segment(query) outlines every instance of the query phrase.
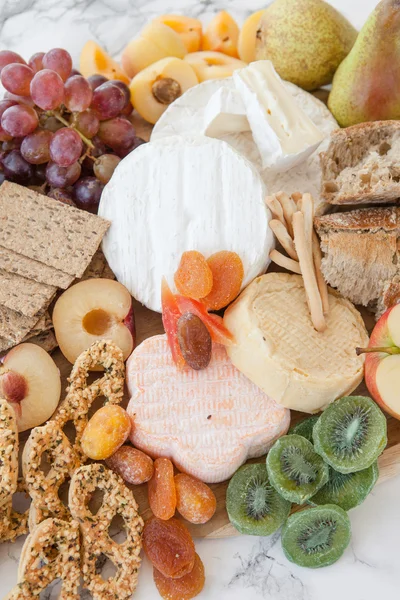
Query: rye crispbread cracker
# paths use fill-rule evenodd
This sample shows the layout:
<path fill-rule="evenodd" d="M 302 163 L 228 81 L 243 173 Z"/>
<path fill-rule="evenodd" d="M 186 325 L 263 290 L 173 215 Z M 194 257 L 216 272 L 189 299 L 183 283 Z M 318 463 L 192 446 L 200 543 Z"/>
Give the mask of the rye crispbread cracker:
<path fill-rule="evenodd" d="M 55 201 L 25 187 L 5 181 L 0 188 L 0 245 L 28 257 L 60 270 L 76 277 L 81 277 L 90 262 L 110 224 L 109 222 L 95 215 Z"/>
<path fill-rule="evenodd" d="M 73 276 L 58 270 L 52 267 L 17 253 L 10 249 L 0 246 L 0 268 L 8 272 L 17 274 L 41 283 L 58 287 L 66 290 L 74 280 Z"/>
<path fill-rule="evenodd" d="M 103 253 L 101 249 L 99 248 L 94 255 L 91 262 L 87 268 L 81 279 L 83 281 L 88 279 L 97 278 L 109 279 L 114 280 L 115 276 L 113 272 L 109 266 Z"/>
<path fill-rule="evenodd" d="M 44 307 L 40 313 L 32 317 L 28 317 L 6 307 L 0 305 L 0 337 L 9 341 L 14 345 L 18 344 L 36 325 L 39 320 L 43 315 L 47 307 Z"/>
<path fill-rule="evenodd" d="M 48 305 L 57 291 L 56 287 L 40 283 L 0 269 L 0 304 L 8 308 L 16 311 L 28 317 L 32 317 L 38 313 L 44 305 Z"/>
<path fill-rule="evenodd" d="M 26 336 L 31 337 L 39 334 L 43 332 L 47 331 L 53 327 L 53 325 L 49 312 L 45 312 L 44 314 L 38 321 L 34 326 L 32 330 Z M 26 341 L 26 338 L 24 338 L 23 341 Z"/>
<path fill-rule="evenodd" d="M 50 353 L 56 348 L 59 347 L 53 330 L 47 330 L 49 331 L 44 331 L 32 337 L 22 340 L 28 343 L 32 343 L 39 346 L 47 352 Z"/>

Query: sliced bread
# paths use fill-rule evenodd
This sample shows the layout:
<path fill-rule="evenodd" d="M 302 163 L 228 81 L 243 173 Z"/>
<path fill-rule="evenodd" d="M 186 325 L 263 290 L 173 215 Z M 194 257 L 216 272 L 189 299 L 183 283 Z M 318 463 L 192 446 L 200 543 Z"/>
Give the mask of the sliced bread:
<path fill-rule="evenodd" d="M 339 129 L 331 134 L 331 140 L 327 150 L 320 154 L 322 173 L 322 187 L 321 194 L 324 199 L 331 204 L 339 205 L 348 204 L 370 204 L 394 202 L 400 198 L 400 121 L 375 121 L 377 122 L 364 123 L 343 129 Z"/>
<path fill-rule="evenodd" d="M 324 254 L 322 261 L 322 272 L 329 285 L 338 289 L 341 294 L 356 304 L 367 306 L 377 311 L 377 301 L 381 306 L 384 293 L 396 280 L 400 273 L 398 241 L 400 237 L 400 207 L 376 207 L 358 209 L 347 212 L 331 214 L 315 218 L 315 227 L 321 241 L 321 248 Z M 388 300 L 390 293 L 386 292 Z"/>

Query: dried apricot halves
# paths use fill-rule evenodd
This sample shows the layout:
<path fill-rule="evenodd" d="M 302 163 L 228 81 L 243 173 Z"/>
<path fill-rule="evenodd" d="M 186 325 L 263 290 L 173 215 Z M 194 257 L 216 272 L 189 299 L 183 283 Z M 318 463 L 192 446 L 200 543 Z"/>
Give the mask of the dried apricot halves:
<path fill-rule="evenodd" d="M 203 524 L 210 520 L 214 514 L 216 509 L 216 497 L 210 488 L 203 482 L 183 473 L 175 475 L 175 482 L 177 501 L 177 510 L 185 519 L 194 524 Z"/>
<path fill-rule="evenodd" d="M 176 492 L 175 488 L 173 464 L 168 458 L 157 458 L 154 462 L 154 472 L 152 477 L 148 483 L 148 493 L 149 505 L 154 515 L 160 519 L 167 520 L 174 516 L 176 508 Z"/>
<path fill-rule="evenodd" d="M 244 276 L 244 270 L 242 261 L 237 253 L 229 251 L 221 251 L 212 255 L 207 261 L 207 263 L 212 273 L 213 279 L 213 286 L 211 292 L 202 298 L 202 302 L 204 303 L 208 310 L 218 310 L 224 308 L 234 300 L 239 294 L 242 284 Z"/>
<path fill-rule="evenodd" d="M 163 575 L 172 579 L 183 577 L 192 571 L 195 563 L 195 550 L 194 543 L 188 530 L 182 522 L 174 518 L 166 521 L 153 517 L 145 523 L 143 534 L 143 547 L 147 557 L 153 565 Z"/>
<path fill-rule="evenodd" d="M 153 570 L 153 577 L 159 593 L 164 600 L 190 600 L 199 594 L 203 589 L 205 581 L 204 566 L 198 554 L 196 554 L 195 559 L 194 566 L 191 572 L 177 579 L 165 577 L 162 573 L 155 568 Z"/>
<path fill-rule="evenodd" d="M 212 272 L 204 256 L 200 252 L 194 251 L 188 251 L 183 253 L 178 269 L 175 274 L 174 278 L 175 284 L 180 294 L 191 298 L 198 299 L 206 296 L 211 292 L 213 285 L 213 277 Z"/>

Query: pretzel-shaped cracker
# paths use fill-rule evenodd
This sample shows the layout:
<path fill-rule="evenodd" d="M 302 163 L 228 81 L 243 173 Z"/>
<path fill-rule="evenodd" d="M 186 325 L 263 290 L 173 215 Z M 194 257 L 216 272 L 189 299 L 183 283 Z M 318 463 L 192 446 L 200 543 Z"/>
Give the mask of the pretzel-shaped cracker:
<path fill-rule="evenodd" d="M 85 462 L 87 458 L 82 451 L 81 444 L 82 435 L 88 421 L 88 412 L 96 397 L 103 396 L 107 399 L 105 403 L 118 404 L 123 400 L 125 372 L 122 352 L 112 341 L 102 340 L 95 343 L 78 357 L 73 367 L 69 380 L 70 385 L 67 390 L 67 396 L 58 408 L 51 420 L 57 423 L 62 430 L 68 421 L 72 421 L 75 427 L 76 433 L 75 441 L 73 446 L 81 461 Z M 89 371 L 100 365 L 105 369 L 105 374 L 91 384 L 86 384 Z"/>
<path fill-rule="evenodd" d="M 55 422 L 48 422 L 45 426 L 33 428 L 24 449 L 22 459 L 23 472 L 28 490 L 36 509 L 47 510 L 53 516 L 67 520 L 71 520 L 69 512 L 60 499 L 58 495 L 59 488 L 66 479 L 71 476 L 74 471 L 80 464 L 79 458 L 73 449 L 68 439 Z M 41 468 L 42 455 L 46 452 L 52 461 L 49 472 L 45 475 Z"/>
<path fill-rule="evenodd" d="M 62 583 L 59 600 L 79 600 L 79 595 L 78 591 L 80 578 L 80 550 L 79 525 L 74 521 L 68 523 L 62 520 L 49 518 L 42 522 L 26 540 L 21 555 L 18 573 L 18 583 L 7 596 L 8 600 L 26 600 L 40 597 L 40 592 L 56 579 L 61 579 Z"/>
<path fill-rule="evenodd" d="M 27 533 L 27 528 L 28 510 L 24 513 L 19 513 L 12 508 L 12 501 L 14 492 L 26 491 L 23 482 L 18 480 L 18 457 L 19 443 L 17 425 L 14 409 L 6 400 L 0 398 L 0 542 L 7 541 L 14 541 L 19 536 Z"/>
<path fill-rule="evenodd" d="M 82 536 L 83 556 L 83 577 L 84 585 L 91 593 L 94 600 L 128 600 L 136 588 L 140 561 L 141 537 L 143 526 L 143 522 L 138 512 L 138 507 L 132 492 L 125 485 L 121 477 L 100 464 L 92 464 L 79 468 L 74 474 L 71 481 L 69 496 L 69 505 L 72 516 L 80 523 Z M 103 554 L 108 557 L 118 569 L 116 575 L 106 581 L 96 572 L 96 560 Z M 112 520 L 117 513 L 123 518 L 127 537 L 123 543 L 119 544 L 110 537 L 108 530 Z M 88 503 L 96 488 L 104 492 L 103 502 L 95 516 L 88 508 Z"/>

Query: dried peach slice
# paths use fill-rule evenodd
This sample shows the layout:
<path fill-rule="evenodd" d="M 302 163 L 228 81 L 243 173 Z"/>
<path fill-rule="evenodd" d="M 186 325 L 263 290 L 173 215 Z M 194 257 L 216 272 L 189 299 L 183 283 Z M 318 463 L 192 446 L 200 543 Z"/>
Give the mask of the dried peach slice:
<path fill-rule="evenodd" d="M 206 29 L 203 36 L 202 49 L 205 50 L 217 51 L 233 57 L 238 57 L 238 52 L 237 47 L 239 35 L 239 28 L 236 22 L 230 14 L 226 11 L 222 10 L 215 16 Z"/>
<path fill-rule="evenodd" d="M 196 299 L 202 298 L 206 296 L 211 292 L 213 283 L 212 273 L 204 256 L 200 252 L 194 251 L 187 251 L 183 253 L 177 270 L 174 277 L 175 284 L 180 294 Z"/>
<path fill-rule="evenodd" d="M 80 59 L 80 64 L 79 68 L 82 75 L 86 78 L 95 74 L 100 74 L 112 80 L 120 80 L 125 83 L 129 83 L 129 79 L 119 64 L 107 54 L 105 50 L 99 46 L 96 42 L 89 40 L 84 46 L 81 52 Z"/>
<path fill-rule="evenodd" d="M 178 33 L 185 45 L 188 52 L 195 52 L 200 50 L 202 37 L 202 24 L 200 20 L 186 16 L 171 14 L 166 14 L 160 16 L 155 19 L 155 22 L 160 22 L 168 26 Z"/>
<path fill-rule="evenodd" d="M 235 70 L 246 67 L 248 64 L 238 59 L 216 51 L 201 51 L 187 54 L 183 60 L 191 65 L 197 76 L 199 81 L 201 82 L 212 79 L 220 79 L 230 77 Z"/>
<path fill-rule="evenodd" d="M 194 70 L 186 61 L 173 57 L 169 57 L 158 61 L 144 69 L 133 78 L 130 85 L 131 96 L 131 100 L 134 107 L 142 117 L 150 123 L 155 124 L 162 114 L 173 101 L 184 93 L 188 89 L 196 85 L 198 80 Z"/>
<path fill-rule="evenodd" d="M 229 304 L 236 298 L 240 291 L 244 275 L 243 263 L 238 254 L 234 252 L 226 251 L 222 251 L 214 254 L 207 260 L 209 266 L 213 274 L 213 287 L 211 292 L 201 300 L 209 310 L 218 310 L 225 307 Z"/>
<path fill-rule="evenodd" d="M 172 293 L 165 278 L 163 278 L 161 288 L 162 316 L 163 325 L 166 333 L 173 360 L 179 369 L 184 368 L 185 362 L 178 340 L 177 333 L 178 322 L 182 314 L 178 306 L 176 298 Z"/>

